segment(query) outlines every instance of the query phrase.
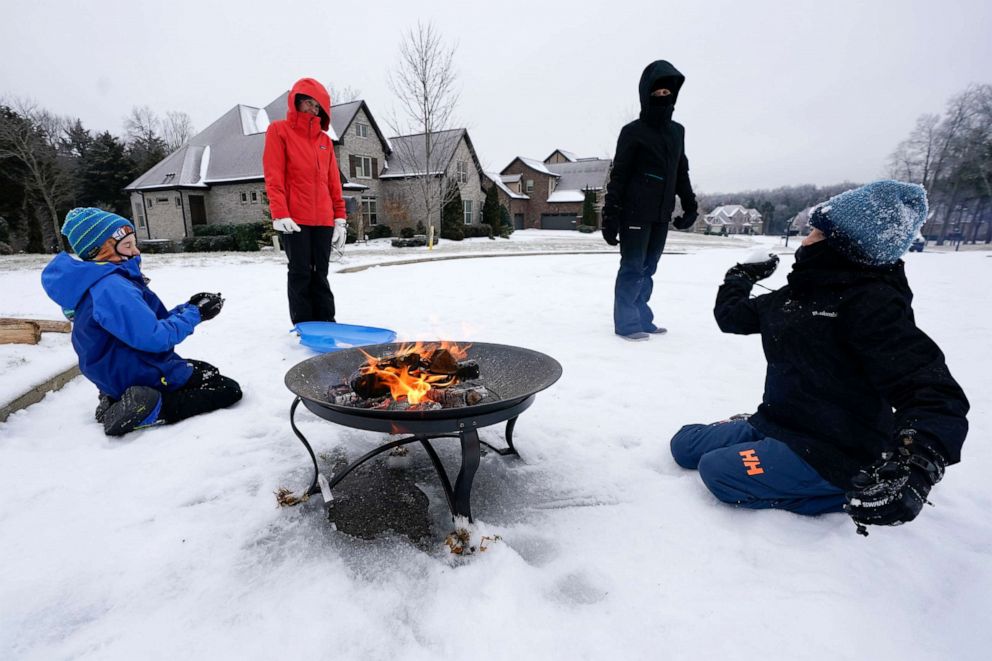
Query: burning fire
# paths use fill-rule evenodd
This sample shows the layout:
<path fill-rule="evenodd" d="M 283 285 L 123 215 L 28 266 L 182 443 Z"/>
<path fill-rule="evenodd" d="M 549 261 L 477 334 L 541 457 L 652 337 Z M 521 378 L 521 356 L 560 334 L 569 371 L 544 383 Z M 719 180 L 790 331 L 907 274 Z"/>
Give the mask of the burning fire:
<path fill-rule="evenodd" d="M 407 401 L 411 404 L 420 404 L 432 388 L 447 388 L 458 381 L 453 368 L 450 374 L 431 373 L 421 369 L 420 361 L 422 357 L 438 356 L 442 350 L 451 356 L 453 366 L 467 358 L 467 350 L 471 345 L 444 341 L 438 344 L 418 342 L 402 345 L 395 353 L 395 365 L 380 365 L 380 359 L 375 357 L 360 349 L 368 361 L 359 369 L 362 375 L 373 375 L 380 382 L 389 388 L 392 399 L 396 401 Z M 409 361 L 403 362 L 409 356 Z"/>

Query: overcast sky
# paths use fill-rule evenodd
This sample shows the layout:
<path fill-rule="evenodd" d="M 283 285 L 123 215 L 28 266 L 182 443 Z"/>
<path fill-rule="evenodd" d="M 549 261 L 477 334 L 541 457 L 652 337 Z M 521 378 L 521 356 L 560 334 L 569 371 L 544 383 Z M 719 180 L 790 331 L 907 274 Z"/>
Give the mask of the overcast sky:
<path fill-rule="evenodd" d="M 30 97 L 56 113 L 79 117 L 87 128 L 122 133 L 122 118 L 134 105 L 187 112 L 200 130 L 236 104 L 265 105 L 303 76 L 358 89 L 382 124 L 392 108 L 386 73 L 396 65 L 401 36 L 420 20 L 431 21 L 456 48 L 460 83 L 459 124 L 468 128 L 485 169 L 499 171 L 516 155 L 543 158 L 558 146 L 584 156 L 612 156 L 618 131 L 637 111 L 636 83 L 645 64 L 667 58 L 688 77 L 674 116 L 687 127 L 686 145 L 695 189 L 711 193 L 794 184 L 865 181 L 884 176 L 887 156 L 924 112 L 942 112 L 948 98 L 974 82 L 992 82 L 992 3 L 985 0 L 906 1 L 729 1 L 485 2 L 205 2 L 169 1 L 5 2 L 0 13 L 0 96 Z"/>

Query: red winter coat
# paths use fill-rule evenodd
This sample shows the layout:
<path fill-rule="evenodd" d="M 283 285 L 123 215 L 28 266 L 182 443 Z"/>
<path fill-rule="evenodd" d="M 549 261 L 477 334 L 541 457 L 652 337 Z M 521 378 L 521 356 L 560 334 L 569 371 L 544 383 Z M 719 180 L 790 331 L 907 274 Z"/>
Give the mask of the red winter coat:
<path fill-rule="evenodd" d="M 330 127 L 330 97 L 325 88 L 313 78 L 303 78 L 295 83 L 288 97 L 288 110 L 286 119 L 272 122 L 267 129 L 263 157 L 263 168 L 272 219 L 292 218 L 298 225 L 331 226 L 336 218 L 347 218 L 339 171 L 331 138 L 324 132 Z M 303 94 L 316 99 L 322 108 L 319 116 L 297 112 L 295 105 L 296 94 Z"/>

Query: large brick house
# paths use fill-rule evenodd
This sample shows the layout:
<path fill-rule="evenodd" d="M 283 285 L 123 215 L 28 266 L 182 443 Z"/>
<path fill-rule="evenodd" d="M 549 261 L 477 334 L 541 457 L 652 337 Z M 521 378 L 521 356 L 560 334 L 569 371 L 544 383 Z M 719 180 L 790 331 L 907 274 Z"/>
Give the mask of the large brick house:
<path fill-rule="evenodd" d="M 384 204 L 388 208 L 387 220 L 394 230 L 407 226 L 414 227 L 419 223 L 440 227 L 440 205 L 435 205 L 437 215 L 430 224 L 426 218 L 425 189 L 426 182 L 438 200 L 447 185 L 457 185 L 462 201 L 464 224 L 480 224 L 485 193 L 483 186 L 483 173 L 479 159 L 466 129 L 453 129 L 433 133 L 430 164 L 426 165 L 427 141 L 423 133 L 389 138 L 392 150 L 380 179 L 385 183 Z"/>
<path fill-rule="evenodd" d="M 697 224 L 697 232 L 701 230 L 707 234 L 757 234 L 762 232 L 762 215 L 756 209 L 744 207 L 740 205 L 723 205 L 717 207 L 704 216 L 704 224 Z"/>
<path fill-rule="evenodd" d="M 265 132 L 270 122 L 286 117 L 288 91 L 263 108 L 239 104 L 191 139 L 187 144 L 158 163 L 128 186 L 134 220 L 140 237 L 151 239 L 175 239 L 192 236 L 194 225 L 266 221 L 266 198 L 262 166 Z M 379 191 L 378 170 L 388 157 L 389 144 L 363 100 L 331 106 L 332 122 L 328 132 L 333 141 L 345 196 L 354 198 L 354 216 L 374 219 Z"/>
<path fill-rule="evenodd" d="M 612 161 L 608 159 L 590 158 L 577 158 L 569 152 L 557 149 L 543 161 L 517 156 L 497 175 L 489 176 L 498 185 L 498 198 L 511 214 L 515 229 L 576 229 L 581 220 L 583 204 L 586 190 L 596 193 L 595 206 L 597 214 L 597 227 L 601 222 L 601 211 Z"/>

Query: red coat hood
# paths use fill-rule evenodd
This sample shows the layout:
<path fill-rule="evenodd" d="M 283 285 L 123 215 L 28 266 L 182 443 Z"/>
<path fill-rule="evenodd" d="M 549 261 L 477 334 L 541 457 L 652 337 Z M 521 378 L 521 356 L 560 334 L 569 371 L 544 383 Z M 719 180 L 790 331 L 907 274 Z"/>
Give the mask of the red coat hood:
<path fill-rule="evenodd" d="M 294 126 L 300 114 L 296 109 L 295 102 L 297 94 L 303 94 L 315 99 L 321 107 L 320 118 L 320 126 L 323 131 L 327 131 L 330 126 L 330 116 L 331 100 L 329 94 L 324 86 L 316 80 L 311 78 L 302 78 L 294 84 L 288 96 L 288 109 L 286 118 Z"/>

